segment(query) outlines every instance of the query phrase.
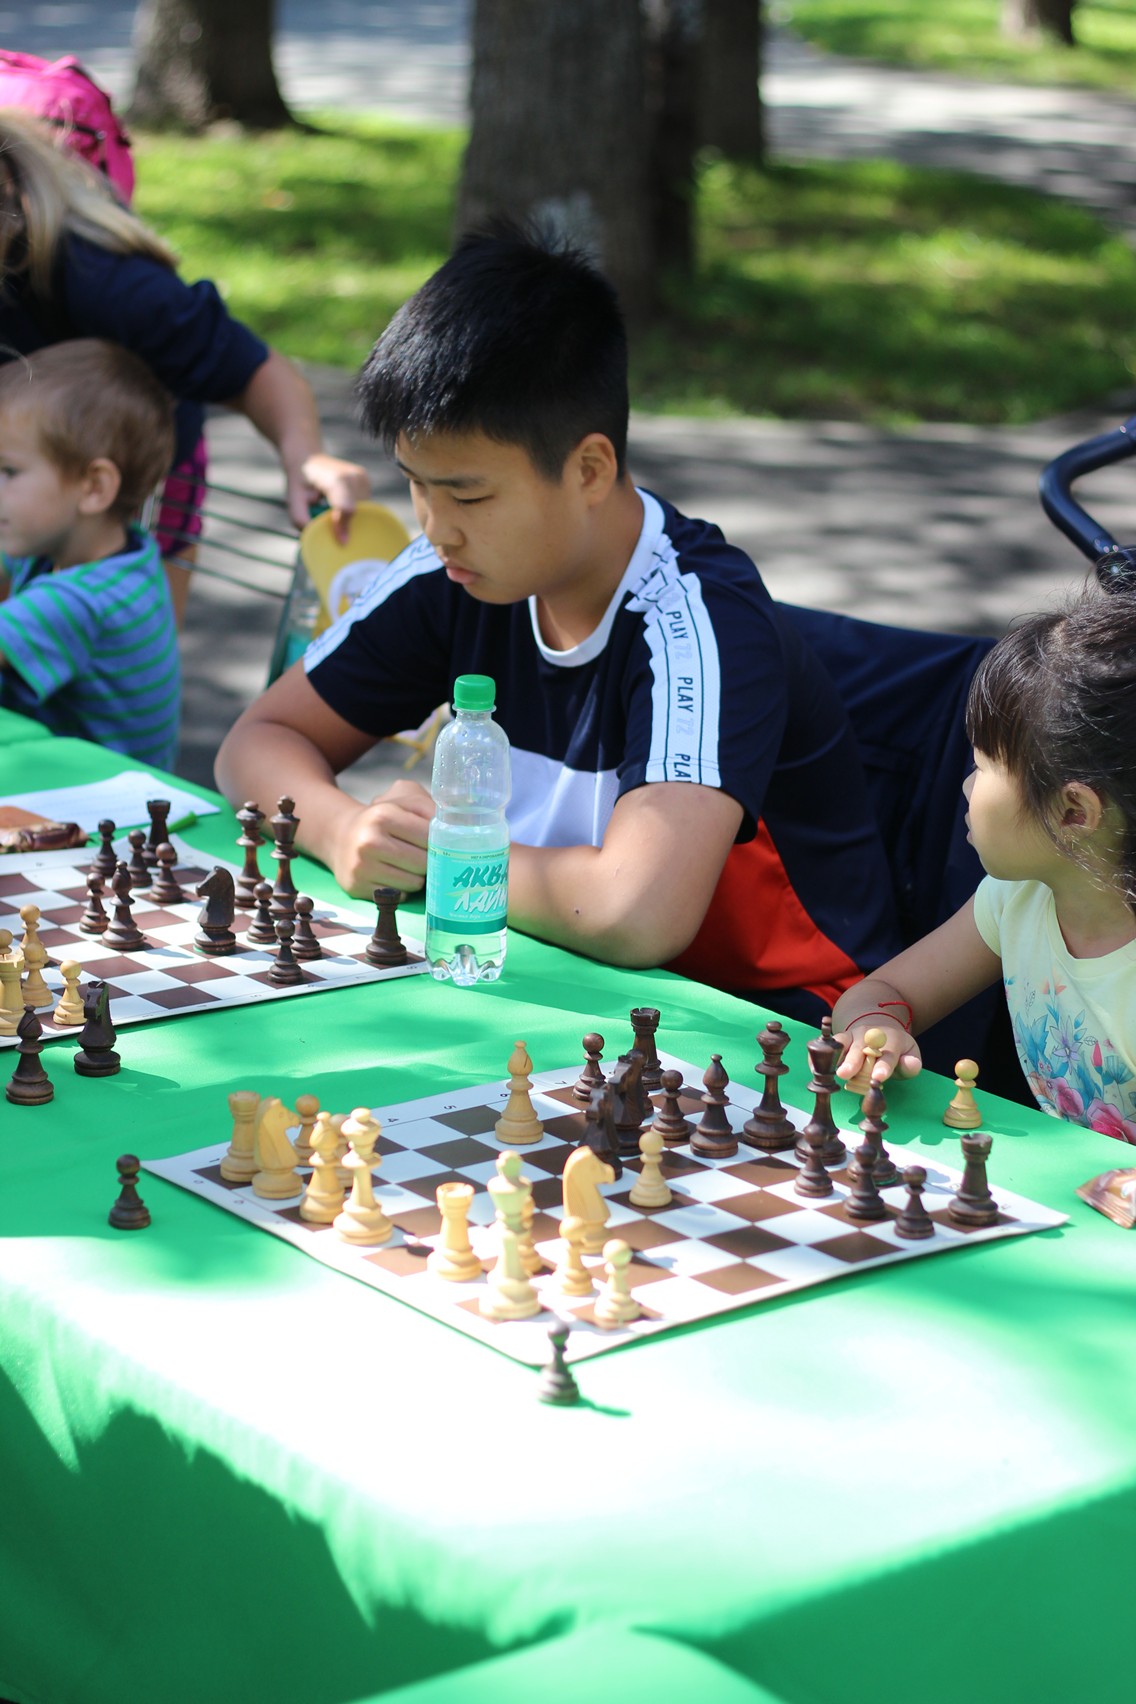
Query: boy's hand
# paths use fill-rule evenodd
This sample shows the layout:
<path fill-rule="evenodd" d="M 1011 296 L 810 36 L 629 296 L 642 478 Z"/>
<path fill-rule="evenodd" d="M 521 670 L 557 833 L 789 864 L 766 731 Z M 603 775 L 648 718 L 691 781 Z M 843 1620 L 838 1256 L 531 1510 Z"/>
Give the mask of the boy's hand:
<path fill-rule="evenodd" d="M 865 1064 L 864 1039 L 869 1030 L 878 1029 L 886 1035 L 887 1043 L 872 1071 L 872 1081 L 882 1083 L 894 1074 L 902 1078 L 914 1077 L 923 1067 L 918 1042 L 900 1025 L 877 1014 L 872 1014 L 856 1021 L 850 1030 L 839 1032 L 835 1038 L 845 1043 L 846 1052 L 835 1074 L 843 1081 L 853 1078 Z"/>
<path fill-rule="evenodd" d="M 408 893 L 420 890 L 424 882 L 429 824 L 436 808 L 428 790 L 417 782 L 400 778 L 381 796 L 347 816 L 338 834 L 331 861 L 332 870 L 341 887 L 355 898 L 369 898 L 375 886 L 388 886 Z"/>

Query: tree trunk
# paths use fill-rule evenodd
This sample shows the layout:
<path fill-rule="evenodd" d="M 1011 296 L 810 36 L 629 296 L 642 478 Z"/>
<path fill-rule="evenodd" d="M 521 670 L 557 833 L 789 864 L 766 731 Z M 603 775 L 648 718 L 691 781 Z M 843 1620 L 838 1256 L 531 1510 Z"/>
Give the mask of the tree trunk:
<path fill-rule="evenodd" d="M 656 297 L 647 178 L 648 134 L 645 114 L 643 25 L 638 0 L 476 0 L 473 19 L 472 122 L 456 213 L 459 232 L 496 213 L 537 220 L 560 230 L 591 253 L 618 289 L 629 321 L 648 315 Z"/>
<path fill-rule="evenodd" d="M 1003 32 L 1011 37 L 1028 38 L 1049 37 L 1069 46 L 1077 45 L 1072 21 L 1076 0 L 1003 0 L 1002 17 Z"/>
<path fill-rule="evenodd" d="M 731 158 L 760 165 L 765 155 L 764 116 L 760 93 L 763 21 L 761 0 L 709 0 L 705 7 L 700 94 L 700 140 Z"/>
<path fill-rule="evenodd" d="M 698 145 L 701 116 L 699 101 L 704 19 L 703 0 L 646 0 L 648 175 L 652 221 L 652 245 L 657 266 L 689 277 L 693 269 L 694 156 Z"/>
<path fill-rule="evenodd" d="M 136 84 L 126 117 L 138 126 L 199 132 L 219 120 L 229 120 L 251 129 L 273 129 L 293 122 L 279 90 L 272 61 L 272 40 L 275 0 L 140 0 L 134 27 Z"/>

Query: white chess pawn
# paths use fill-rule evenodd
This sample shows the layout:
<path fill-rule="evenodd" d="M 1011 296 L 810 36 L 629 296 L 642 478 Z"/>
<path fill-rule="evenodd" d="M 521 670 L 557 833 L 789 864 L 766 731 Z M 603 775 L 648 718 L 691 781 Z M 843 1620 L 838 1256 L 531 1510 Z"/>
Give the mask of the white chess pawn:
<path fill-rule="evenodd" d="M 643 1162 L 642 1171 L 629 1192 L 629 1201 L 633 1206 L 648 1209 L 664 1207 L 673 1200 L 672 1192 L 662 1173 L 660 1159 L 665 1147 L 664 1137 L 652 1127 L 643 1131 L 639 1140 L 639 1147 Z"/>
<path fill-rule="evenodd" d="M 65 961 L 59 966 L 65 987 L 52 1014 L 52 1022 L 59 1027 L 72 1027 L 82 1025 L 85 1021 L 85 1014 L 79 988 L 80 967 L 75 961 Z"/>
<path fill-rule="evenodd" d="M 642 1309 L 631 1293 L 629 1268 L 632 1258 L 632 1251 L 628 1244 L 618 1239 L 613 1239 L 605 1243 L 603 1250 L 607 1280 L 594 1306 L 593 1313 L 596 1323 L 606 1329 L 633 1321 L 641 1316 Z"/>

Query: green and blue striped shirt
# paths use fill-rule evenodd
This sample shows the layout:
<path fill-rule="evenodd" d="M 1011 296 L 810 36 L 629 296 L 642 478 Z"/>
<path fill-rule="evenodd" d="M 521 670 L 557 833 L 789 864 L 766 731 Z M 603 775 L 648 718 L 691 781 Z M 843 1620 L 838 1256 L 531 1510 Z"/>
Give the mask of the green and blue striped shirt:
<path fill-rule="evenodd" d="M 180 704 L 180 670 L 175 622 L 165 572 L 154 539 L 132 528 L 126 553 L 56 572 L 45 558 L 0 558 L 11 582 L 8 598 L 0 604 L 0 649 L 10 665 L 0 675 L 0 702 L 32 717 L 55 732 L 89 739 L 140 761 L 169 769 L 176 758 Z"/>

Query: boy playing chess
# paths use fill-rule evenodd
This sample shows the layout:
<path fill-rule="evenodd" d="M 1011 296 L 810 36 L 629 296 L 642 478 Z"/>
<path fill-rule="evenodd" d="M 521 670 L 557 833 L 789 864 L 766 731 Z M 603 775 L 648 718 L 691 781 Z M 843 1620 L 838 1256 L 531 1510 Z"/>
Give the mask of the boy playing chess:
<path fill-rule="evenodd" d="M 217 779 L 232 801 L 291 793 L 302 823 L 300 839 L 357 896 L 380 884 L 416 891 L 423 884 L 432 800 L 426 788 L 404 779 L 368 805 L 339 790 L 335 777 L 382 737 L 421 723 L 466 671 L 489 674 L 497 683 L 497 718 L 511 741 L 509 922 L 532 934 L 618 965 L 662 964 L 814 1019 L 895 937 L 877 873 L 883 861 L 851 733 L 833 684 L 766 592 L 754 564 L 708 523 L 688 519 L 627 476 L 627 344 L 615 291 L 581 253 L 500 223 L 462 241 L 449 261 L 403 306 L 375 346 L 359 380 L 364 420 L 406 477 L 422 534 L 240 719 L 219 752 Z"/>
<path fill-rule="evenodd" d="M 84 737 L 145 762 L 168 768 L 175 758 L 180 704 L 180 675 L 173 614 L 166 578 L 155 543 L 132 521 L 169 466 L 174 436 L 172 400 L 142 361 L 119 345 L 86 338 L 57 344 L 0 369 L 0 703 L 38 720 L 57 733 Z"/>

